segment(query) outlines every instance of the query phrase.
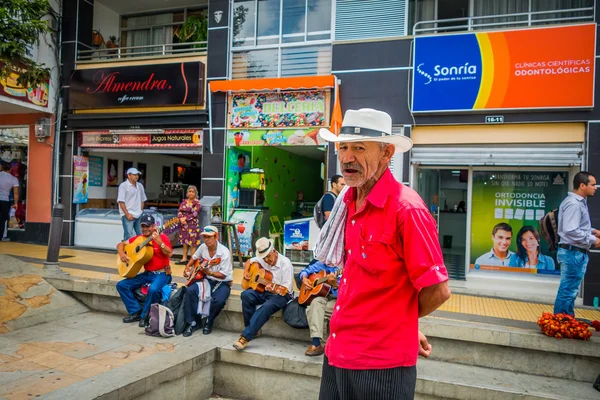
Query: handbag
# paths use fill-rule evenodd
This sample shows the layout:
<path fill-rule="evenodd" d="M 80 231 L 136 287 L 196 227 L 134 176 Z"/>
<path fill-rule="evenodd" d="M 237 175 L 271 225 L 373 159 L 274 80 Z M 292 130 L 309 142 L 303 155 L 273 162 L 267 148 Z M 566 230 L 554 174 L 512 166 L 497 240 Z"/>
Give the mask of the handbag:
<path fill-rule="evenodd" d="M 283 310 L 283 318 L 286 323 L 290 326 L 297 329 L 303 329 L 308 328 L 309 324 L 306 315 L 306 307 L 298 303 L 298 298 L 295 298 L 286 305 Z"/>

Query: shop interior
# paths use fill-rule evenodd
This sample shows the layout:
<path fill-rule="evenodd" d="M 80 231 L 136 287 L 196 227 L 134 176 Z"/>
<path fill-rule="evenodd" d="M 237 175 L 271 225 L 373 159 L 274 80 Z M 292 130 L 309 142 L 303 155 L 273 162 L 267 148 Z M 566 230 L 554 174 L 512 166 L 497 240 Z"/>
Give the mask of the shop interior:
<path fill-rule="evenodd" d="M 251 251 L 252 243 L 258 236 L 271 236 L 279 250 L 283 252 L 283 228 L 289 222 L 305 222 L 307 226 L 313 224 L 313 208 L 324 193 L 326 168 L 326 146 L 239 146 L 228 148 L 227 163 L 227 177 L 225 198 L 226 214 L 230 222 L 239 223 L 245 227 L 238 229 L 241 251 L 247 255 Z M 285 253 L 295 262 L 309 262 L 313 256 L 307 239 L 294 244 L 294 249 L 290 249 L 286 246 Z M 256 184 L 252 184 L 252 175 L 256 175 Z M 253 225 L 255 229 L 246 231 L 246 227 Z M 311 240 L 316 240 L 316 233 L 310 235 Z"/>
<path fill-rule="evenodd" d="M 27 190 L 27 172 L 28 158 L 29 126 L 21 127 L 0 127 L 0 161 L 10 163 L 11 168 L 9 172 L 19 180 L 19 204 L 16 210 L 12 209 L 9 220 L 5 227 L 2 227 L 1 238 L 6 237 L 8 229 L 24 229 L 26 218 Z M 12 205 L 14 198 L 13 191 L 11 191 L 9 200 Z"/>
<path fill-rule="evenodd" d="M 159 227 L 177 217 L 178 207 L 186 196 L 188 185 L 194 185 L 201 193 L 201 171 L 202 155 L 190 153 L 184 155 L 185 150 L 141 149 L 89 149 L 81 154 L 89 159 L 88 202 L 80 205 L 76 219 L 76 227 L 75 242 L 76 246 L 114 249 L 122 232 L 117 201 L 118 186 L 127 178 L 125 174 L 129 168 L 134 167 L 143 172 L 139 180 L 144 186 L 148 200 L 145 205 L 146 210 L 152 209 Z M 83 226 L 102 221 L 99 225 L 105 226 L 110 232 L 98 231 L 98 226 L 91 230 L 95 237 L 88 237 Z M 174 232 L 166 232 L 175 246 L 179 246 L 178 235 Z"/>
<path fill-rule="evenodd" d="M 418 173 L 418 191 L 424 200 L 437 223 L 440 243 L 445 263 L 451 278 L 462 280 L 466 279 L 465 274 L 465 262 L 467 222 L 467 211 L 466 207 L 468 195 L 468 169 L 435 169 L 419 168 Z"/>

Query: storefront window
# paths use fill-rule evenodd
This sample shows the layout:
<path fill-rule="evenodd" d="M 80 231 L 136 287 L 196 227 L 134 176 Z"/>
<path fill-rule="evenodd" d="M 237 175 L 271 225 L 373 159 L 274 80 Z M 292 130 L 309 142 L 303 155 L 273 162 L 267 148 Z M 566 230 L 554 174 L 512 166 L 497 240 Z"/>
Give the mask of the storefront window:
<path fill-rule="evenodd" d="M 6 227 L 0 227 L 0 237 L 4 237 L 7 229 L 23 229 L 25 225 L 26 217 L 27 181 L 28 148 L 29 138 L 29 127 L 26 126 L 22 127 L 0 127 L 0 163 L 7 163 L 10 167 L 9 173 L 18 179 L 19 183 L 18 196 L 18 207 L 10 211 L 10 218 Z M 12 206 L 14 200 L 14 191 L 9 191 L 9 201 Z"/>

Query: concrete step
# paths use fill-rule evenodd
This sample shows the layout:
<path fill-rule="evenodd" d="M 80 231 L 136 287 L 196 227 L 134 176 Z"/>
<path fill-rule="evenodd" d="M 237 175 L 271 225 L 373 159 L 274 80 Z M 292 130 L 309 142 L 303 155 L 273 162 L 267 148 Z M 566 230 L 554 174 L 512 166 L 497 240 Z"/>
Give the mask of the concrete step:
<path fill-rule="evenodd" d="M 220 347 L 218 361 L 215 366 L 215 393 L 240 398 L 251 398 L 268 400 L 275 399 L 318 398 L 321 371 L 322 357 L 309 358 L 302 355 L 306 347 L 305 343 L 273 338 L 259 338 L 249 344 L 245 351 L 239 352 L 228 346 Z M 566 379 L 543 377 L 527 374 L 432 360 L 419 359 L 418 367 L 417 398 L 426 399 L 497 400 L 536 399 L 583 399 L 590 400 L 599 398 L 598 392 L 593 389 L 591 384 Z M 249 393 L 253 393 L 253 397 L 247 397 Z"/>

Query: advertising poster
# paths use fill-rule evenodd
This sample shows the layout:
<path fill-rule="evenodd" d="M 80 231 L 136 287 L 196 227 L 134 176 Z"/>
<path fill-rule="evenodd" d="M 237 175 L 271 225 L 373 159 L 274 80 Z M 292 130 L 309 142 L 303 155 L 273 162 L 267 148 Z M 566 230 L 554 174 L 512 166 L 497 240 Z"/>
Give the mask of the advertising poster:
<path fill-rule="evenodd" d="M 309 242 L 310 220 L 295 222 L 289 222 L 285 223 L 284 230 L 284 248 L 287 250 L 309 250 Z"/>
<path fill-rule="evenodd" d="M 230 215 L 231 211 L 239 206 L 239 183 L 241 179 L 241 173 L 245 170 L 249 170 L 251 163 L 251 153 L 240 149 L 229 148 L 227 152 L 227 165 L 226 184 L 225 215 Z"/>
<path fill-rule="evenodd" d="M 243 256 L 252 257 L 253 255 L 253 236 L 256 219 L 259 212 L 255 211 L 236 210 L 228 221 L 237 225 L 237 233 L 241 252 Z"/>
<path fill-rule="evenodd" d="M 118 178 L 118 160 L 112 159 L 107 159 L 107 187 L 115 187 L 119 185 Z"/>
<path fill-rule="evenodd" d="M 322 127 L 327 125 L 327 99 L 324 91 L 292 91 L 288 92 L 254 93 L 242 93 L 230 95 L 229 127 L 233 129 L 240 128 L 272 128 L 315 127 Z"/>
<path fill-rule="evenodd" d="M 5 78 L 0 79 L 0 95 L 1 95 L 32 104 L 42 107 L 48 107 L 49 85 L 49 80 L 48 80 L 34 88 L 30 87 L 25 88 L 17 83 L 17 81 L 21 73 L 25 72 L 26 70 L 22 68 L 16 68 Z M 4 66 L 4 63 L 0 62 L 0 66 Z"/>
<path fill-rule="evenodd" d="M 88 157 L 89 167 L 89 186 L 99 187 L 103 187 L 103 181 L 104 159 L 101 157 L 92 156 Z"/>
<path fill-rule="evenodd" d="M 266 130 L 227 130 L 227 146 L 318 146 L 328 144 L 318 135 L 319 129 L 306 129 Z"/>
<path fill-rule="evenodd" d="M 88 186 L 89 168 L 88 157 L 80 156 L 74 156 L 74 181 L 73 204 L 82 204 L 88 202 Z"/>
<path fill-rule="evenodd" d="M 549 274 L 561 274 L 553 254 L 549 253 L 547 244 L 540 235 L 538 221 L 548 212 L 558 207 L 567 194 L 569 186 L 567 171 L 548 172 L 544 171 L 533 172 L 509 171 L 486 172 L 473 172 L 471 252 L 471 268 L 485 270 L 500 270 L 504 271 Z"/>
<path fill-rule="evenodd" d="M 468 111 L 477 110 L 576 108 L 594 108 L 594 82 L 596 27 L 595 23 L 567 26 L 515 30 L 509 31 L 454 34 L 416 37 L 414 51 L 413 97 L 412 112 Z"/>

